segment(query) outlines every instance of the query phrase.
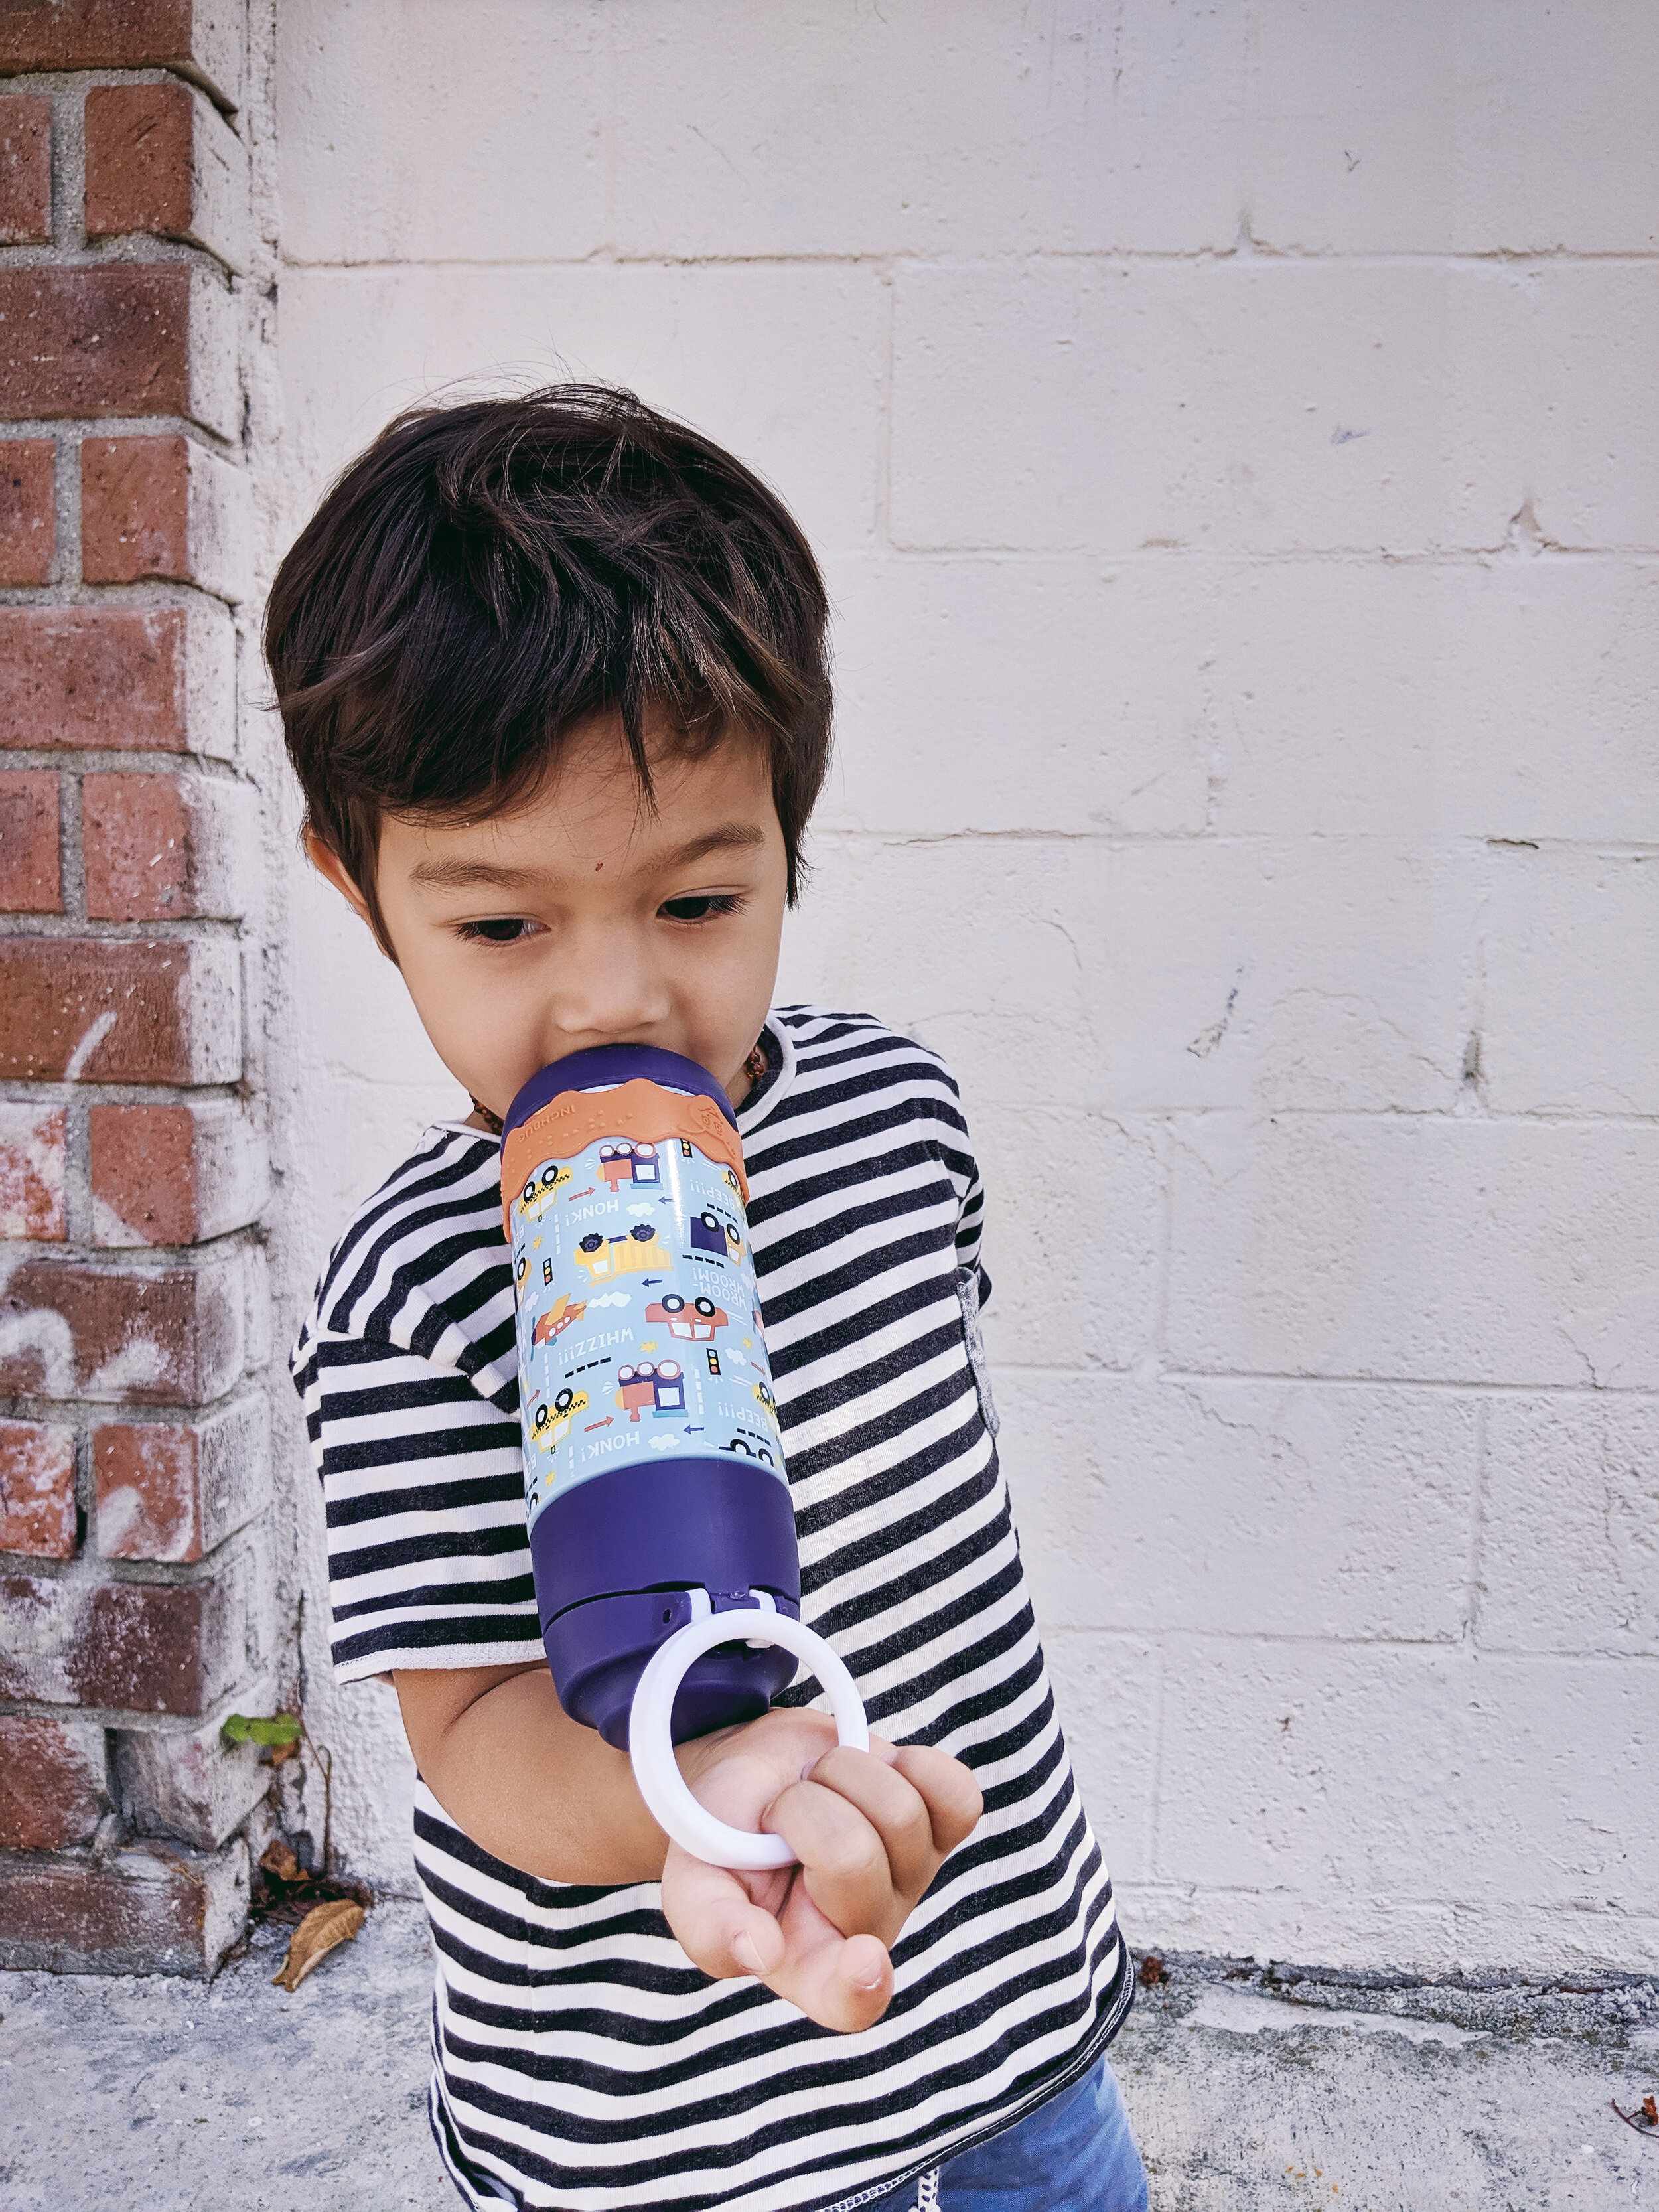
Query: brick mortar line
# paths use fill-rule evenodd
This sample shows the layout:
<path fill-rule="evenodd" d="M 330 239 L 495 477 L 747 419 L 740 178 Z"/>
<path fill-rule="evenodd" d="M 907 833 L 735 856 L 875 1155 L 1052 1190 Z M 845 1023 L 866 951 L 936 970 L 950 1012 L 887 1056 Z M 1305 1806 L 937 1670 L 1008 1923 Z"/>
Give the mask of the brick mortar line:
<path fill-rule="evenodd" d="M 198 1085 L 119 1083 L 102 1085 L 82 1079 L 80 1082 L 0 1079 L 0 1103 L 64 1108 L 104 1104 L 131 1105 L 185 1104 L 220 1101 L 246 1103 L 256 1095 L 248 1079 Z M 9 1241 L 28 1244 L 37 1240 L 21 1239 Z"/>
<path fill-rule="evenodd" d="M 53 166 L 53 196 L 52 245 L 55 251 L 72 252 L 85 246 L 85 86 L 66 78 L 54 89 L 52 100 Z"/>
<path fill-rule="evenodd" d="M 1133 1368 L 1044 1365 L 1000 1358 L 993 1355 L 990 1364 L 993 1377 L 1003 1373 L 1047 1378 L 1058 1382 L 1094 1379 L 1146 1384 L 1182 1386 L 1217 1383 L 1256 1386 L 1424 1391 L 1470 1395 L 1580 1399 L 1600 1406 L 1659 1400 L 1659 1385 L 1644 1384 L 1624 1386 L 1585 1383 L 1474 1381 L 1436 1377 L 1317 1374 L 1270 1370 L 1162 1369 L 1150 1376 Z"/>
<path fill-rule="evenodd" d="M 206 267 L 228 280 L 231 289 L 248 283 L 247 272 L 224 259 L 216 250 L 191 238 L 143 229 L 103 235 L 76 246 L 51 247 L 40 244 L 0 246 L 0 272 L 8 267 L 42 266 L 73 270 L 106 266 L 174 265 L 184 260 Z M 40 258 L 52 252 L 59 257 L 49 261 Z"/>
<path fill-rule="evenodd" d="M 235 609 L 249 602 L 228 598 L 205 586 L 179 579 L 158 577 L 137 580 L 131 583 L 91 583 L 67 577 L 55 585 L 0 586 L 0 608 L 83 611 L 101 607 L 131 611 L 160 611 L 208 605 Z M 80 554 L 78 526 L 76 553 Z M 79 477 L 77 450 L 76 473 Z"/>
<path fill-rule="evenodd" d="M 0 246 L 0 275 L 9 270 L 37 269 L 69 273 L 115 267 L 125 269 L 184 266 L 200 269 L 222 282 L 227 291 L 248 289 L 250 280 L 204 246 L 162 234 L 140 231 L 71 244 L 40 243 Z"/>
<path fill-rule="evenodd" d="M 78 775 L 60 775 L 60 896 L 63 911 L 58 919 L 82 925 L 87 914 L 87 892 L 84 855 L 82 779 Z"/>
<path fill-rule="evenodd" d="M 235 762 L 198 753 L 135 749 L 115 750 L 77 746 L 58 749 L 38 747 L 0 747 L 0 769 L 59 770 L 66 778 L 82 779 L 86 775 L 111 773 L 161 774 L 207 780 L 263 794 L 263 787 L 247 769 Z"/>
<path fill-rule="evenodd" d="M 1443 568 L 1458 574 L 1473 568 L 1530 579 L 1550 568 L 1573 568 L 1601 562 L 1645 571 L 1659 564 L 1659 549 L 1610 545 L 1570 547 L 1553 542 L 1525 550 L 1511 544 L 1405 549 L 1379 545 L 1324 548 L 1290 545 L 1235 550 L 1164 540 L 1114 549 L 1109 544 L 1078 540 L 1044 545 L 967 542 L 915 543 L 872 536 L 854 545 L 830 549 L 825 563 L 842 558 L 866 565 L 1038 567 L 1064 564 L 1088 570 L 1093 580 L 1103 564 L 1113 572 L 1169 564 L 1193 568 L 1207 563 L 1218 570 L 1257 576 L 1265 569 L 1310 568 Z"/>
<path fill-rule="evenodd" d="M 82 475 L 80 439 L 63 428 L 54 426 L 54 498 L 58 537 L 53 565 L 58 573 L 52 589 L 59 592 L 79 583 L 83 562 L 82 521 Z"/>
<path fill-rule="evenodd" d="M 52 434 L 77 442 L 87 437 L 128 437 L 179 434 L 218 458 L 245 467 L 248 457 L 241 446 L 188 416 L 159 413 L 155 415 L 63 416 L 0 416 L 0 436 L 10 439 Z M 7 586 L 9 590 L 43 590 L 46 586 Z M 107 586 L 88 588 L 112 589 L 130 587 Z"/>
<path fill-rule="evenodd" d="M 598 246 L 585 253 L 561 256 L 312 259 L 280 252 L 277 264 L 283 270 L 344 277 L 364 275 L 568 272 L 588 270 L 755 270 L 834 269 L 896 276 L 907 272 L 980 276 L 989 270 L 1017 271 L 1029 266 L 1175 269 L 1220 273 L 1392 268 L 1485 275 L 1504 270 L 1529 275 L 1558 268 L 1650 269 L 1659 263 L 1659 252 L 1627 248 L 1491 247 L 1459 252 L 1441 248 L 1297 251 L 1254 241 L 1247 247 L 1208 246 L 1164 250 L 1109 246 L 1063 248 L 1018 245 L 996 254 L 963 258 L 891 246 L 843 252 L 665 253 Z"/>
<path fill-rule="evenodd" d="M 89 1461 L 93 1431 L 111 1425 L 128 1427 L 198 1425 L 250 1404 L 269 1404 L 266 1372 L 243 1376 L 240 1389 L 204 1407 L 107 1406 L 81 1413 L 78 1417 L 64 1418 L 64 1409 L 48 1405 L 41 1411 L 19 1412 L 7 1410 L 7 1401 L 0 1399 L 0 1419 L 35 1423 L 40 1425 L 76 1426 L 78 1443 L 76 1498 L 87 1522 L 76 1553 L 67 1560 L 32 1553 L 0 1553 L 0 1559 L 31 1561 L 28 1571 L 49 1567 L 58 1575 L 88 1559 L 95 1570 L 138 1563 L 103 1559 L 94 1548 L 90 1528 L 96 1492 L 95 1473 Z M 214 1558 L 237 1534 L 261 1525 L 273 1508 L 274 1493 L 204 1557 Z M 201 1563 L 179 1563 L 180 1571 L 187 1565 Z M 18 1571 L 15 1565 L 0 1572 Z"/>
<path fill-rule="evenodd" d="M 195 83 L 205 91 L 205 81 L 185 69 L 160 64 L 128 65 L 108 64 L 71 68 L 20 70 L 0 71 L 0 98 L 19 91 L 70 90 L 104 84 L 148 84 L 181 82 Z M 231 116 L 220 109 L 221 117 L 228 123 Z"/>
<path fill-rule="evenodd" d="M 207 96 L 222 119 L 241 140 L 244 136 L 239 119 L 245 112 L 241 106 L 228 104 L 227 97 L 192 62 L 181 61 L 177 66 L 163 64 L 144 65 L 94 64 L 82 68 L 22 70 L 0 74 L 0 97 L 27 91 L 72 92 L 106 85 L 182 82 L 193 85 Z"/>
<path fill-rule="evenodd" d="M 66 1587 L 123 1587 L 162 1589 L 196 1589 L 212 1582 L 227 1566 L 233 1565 L 238 1548 L 256 1568 L 258 1564 L 258 1533 L 270 1516 L 273 1503 L 269 1500 L 197 1561 L 172 1562 L 106 1558 L 95 1551 L 89 1525 L 85 1543 L 71 1560 L 48 1559 L 32 1554 L 0 1553 L 0 1578 L 21 1576 Z M 5 1710 L 9 1702 L 0 1698 L 0 1710 Z"/>
<path fill-rule="evenodd" d="M 69 1111 L 100 1106 L 185 1106 L 217 1103 L 249 1104 L 258 1094 L 242 1085 L 160 1085 L 113 1084 L 107 1085 L 0 1083 L 0 1103 Z M 62 1246 L 49 1240 L 20 1238 L 0 1240 L 0 1255 L 16 1249 L 59 1249 Z"/>
<path fill-rule="evenodd" d="M 1527 1983 L 1559 1987 L 1571 1966 L 1531 1971 L 1480 1967 L 1466 1977 L 1455 1968 L 1438 1973 L 1425 1969 L 1391 1967 L 1383 1971 L 1400 1975 L 1398 1986 L 1514 1989 L 1517 1996 Z M 1143 1895 L 1153 1891 L 1168 1891 L 1187 1899 L 1200 1896 L 1289 1901 L 1291 1892 L 1267 1878 L 1257 1883 L 1224 1883 L 1159 1870 L 1139 1876 L 1114 1877 L 1114 1888 L 1132 1887 Z M 1516 1905 L 1499 1897 L 1476 1903 L 1466 1893 L 1444 1894 L 1404 1892 L 1390 1882 L 1381 1910 L 1395 1911 L 1397 1901 L 1408 1909 L 1431 1908 L 1459 1917 L 1515 1915 Z M 1581 1915 L 1585 1890 L 1527 1900 L 1520 1910 L 1571 1919 Z M 1650 1967 L 1584 1969 L 1584 1978 L 1603 1978 L 1618 1988 L 1650 1986 L 1659 1981 L 1659 1971 Z M 1362 1965 L 1322 1968 L 1319 1979 L 1361 1990 L 1368 1984 L 1355 1978 L 1370 1971 Z M 1607 1911 L 1596 1911 L 1595 1918 L 1659 1923 L 1659 1914 L 1631 1911 L 1615 1903 Z M 1348 1911 L 1378 1909 L 1369 1895 Z M 1307 2006 L 1308 2025 L 1318 2025 L 1319 2007 Z M 1237 1954 L 1188 1953 L 1186 1956 L 1232 1957 Z M 1269 1964 L 1291 1964 L 1279 1954 Z M 1171 1945 L 1166 1956 L 1182 1957 Z"/>
<path fill-rule="evenodd" d="M 184 1267 L 198 1273 L 234 1252 L 264 1244 L 267 1233 L 258 1217 L 207 1239 L 187 1244 L 95 1246 L 82 1237 L 72 1240 L 8 1239 L 0 1243 L 0 1265 L 9 1261 L 15 1265 L 38 1259 L 56 1267 L 82 1266 L 112 1267 L 132 1273 L 161 1272 Z M 187 1099 L 157 1103 L 181 1104 Z"/>
<path fill-rule="evenodd" d="M 1408 568 L 1529 569 L 1534 562 L 1553 561 L 1562 564 L 1613 561 L 1638 566 L 1659 559 L 1659 544 L 1634 543 L 1573 545 L 1556 541 L 1531 552 L 1500 541 L 1474 544 L 1408 546 L 1375 543 L 1268 545 L 1231 553 L 1168 539 L 1131 546 L 1083 538 L 1036 545 L 992 540 L 914 541 L 870 537 L 849 550 L 854 554 L 891 555 L 916 561 L 951 559 L 1073 561 L 1080 564 L 1126 565 L 1136 560 L 1161 558 L 1193 562 L 1206 561 L 1245 567 L 1363 565 Z"/>
<path fill-rule="evenodd" d="M 1045 1618 L 1038 1609 L 1038 1633 L 1046 1648 L 1054 1648 L 1062 1638 L 1107 1638 L 1139 1643 L 1154 1642 L 1165 1652 L 1173 1648 L 1287 1650 L 1340 1653 L 1361 1650 L 1446 1656 L 1474 1670 L 1495 1657 L 1542 1667 L 1562 1662 L 1626 1664 L 1648 1662 L 1659 1671 L 1659 1650 L 1599 1648 L 1503 1647 L 1476 1646 L 1455 1629 L 1439 1636 L 1419 1638 L 1279 1632 L 1260 1630 L 1207 1629 L 1185 1624 L 1170 1625 L 1121 1621 L 1076 1624 Z"/>
<path fill-rule="evenodd" d="M 252 1686 L 251 1678 L 222 1696 L 199 1715 L 159 1713 L 152 1710 L 56 1705 L 39 1699 L 0 1700 L 0 1717 L 10 1719 L 69 1720 L 88 1727 L 127 1734 L 149 1733 L 161 1736 L 187 1736 L 240 1709 L 238 1701 Z M 26 1855 L 13 1849 L 9 1855 L 16 1858 Z"/>
<path fill-rule="evenodd" d="M 1267 544 L 1231 546 L 1163 538 L 1115 547 L 1109 540 L 1073 539 L 1047 543 L 948 540 L 928 543 L 881 539 L 868 532 L 860 541 L 828 548 L 825 562 L 842 560 L 864 564 L 963 566 L 994 562 L 1000 566 L 1079 564 L 1096 574 L 1103 566 L 1111 572 L 1171 564 L 1190 567 L 1208 563 L 1218 570 L 1257 574 L 1264 568 L 1351 566 L 1401 568 L 1439 564 L 1461 570 L 1474 562 L 1495 573 L 1530 578 L 1552 567 L 1579 566 L 1588 560 L 1618 560 L 1642 568 L 1659 564 L 1659 550 L 1612 544 L 1574 547 L 1550 539 L 1523 546 L 1509 539 L 1480 546 L 1455 545 L 1406 549 L 1375 543 L 1358 547 Z"/>
<path fill-rule="evenodd" d="M 1048 1097 L 1031 1101 L 994 1101 L 994 1110 L 1005 1114 L 1069 1114 L 1099 1117 L 1135 1130 L 1231 1119 L 1256 1123 L 1329 1121 L 1416 1127 L 1431 1124 L 1471 1127 L 1647 1131 L 1659 1126 L 1659 1113 L 1614 1112 L 1588 1109 L 1575 1112 L 1556 1109 L 1460 1111 L 1457 1107 L 1378 1108 L 1237 1105 L 1126 1107 L 1095 1101 L 1070 1104 Z"/>
<path fill-rule="evenodd" d="M 83 611 L 101 606 L 138 611 L 204 605 L 217 605 L 233 611 L 252 603 L 248 599 L 230 599 L 208 587 L 176 579 L 145 578 L 129 584 L 94 584 L 67 578 L 54 585 L 0 586 L 0 608 Z M 168 586 L 190 597 L 174 599 L 157 595 L 157 586 Z"/>
<path fill-rule="evenodd" d="M 21 1391 L 0 1397 L 0 1419 L 90 1427 L 114 1422 L 123 1425 L 161 1427 L 205 1423 L 249 1402 L 270 1403 L 268 1389 L 273 1366 L 269 1363 L 257 1369 L 249 1369 L 219 1397 L 196 1406 L 118 1402 L 100 1403 L 84 1399 L 54 1401 Z"/>
<path fill-rule="evenodd" d="M 0 913 L 0 942 L 64 943 L 92 941 L 122 945 L 209 943 L 254 944 L 258 940 L 241 935 L 245 917 L 187 917 L 152 922 L 81 919 L 67 915 Z"/>
<path fill-rule="evenodd" d="M 64 1105 L 64 1237 L 46 1249 L 60 1249 L 85 1240 L 95 1217 L 92 1197 L 90 1115 L 82 1101 Z M 31 1245 L 46 1240 L 27 1240 Z"/>
<path fill-rule="evenodd" d="M 1543 860 L 1557 853 L 1598 854 L 1613 859 L 1645 860 L 1659 853 L 1659 842 L 1604 836 L 1516 838 L 1473 830 L 1424 836 L 1384 829 L 1336 831 L 1310 828 L 1291 830 L 1202 828 L 1133 832 L 1042 826 L 1011 829 L 966 828 L 950 831 L 830 826 L 811 831 L 814 844 L 933 849 L 1054 846 L 1102 847 L 1128 851 L 1162 846 L 1193 846 L 1256 853 L 1276 849 L 1292 854 L 1310 847 L 1387 848 L 1414 860 L 1451 859 L 1493 852 L 1534 852 Z"/>

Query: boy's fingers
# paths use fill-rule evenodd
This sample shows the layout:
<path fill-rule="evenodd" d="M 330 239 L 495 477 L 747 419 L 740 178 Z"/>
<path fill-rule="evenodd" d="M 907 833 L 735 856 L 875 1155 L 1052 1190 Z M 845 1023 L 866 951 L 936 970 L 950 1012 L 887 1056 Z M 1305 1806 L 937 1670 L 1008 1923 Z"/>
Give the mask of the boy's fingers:
<path fill-rule="evenodd" d="M 955 1758 L 927 1746 L 902 1747 L 896 1755 L 896 1770 L 914 1785 L 927 1807 L 936 1848 L 942 1856 L 971 1834 L 983 1811 L 983 1795 L 970 1770 Z"/>
<path fill-rule="evenodd" d="M 893 1994 L 893 1971 L 886 1949 L 873 1936 L 862 1935 L 843 1941 L 831 1935 L 811 1945 L 799 1960 L 792 1958 L 785 1972 L 770 1978 L 769 1984 L 818 2024 L 839 2033 L 855 2033 L 873 2024 L 885 2012 Z"/>
<path fill-rule="evenodd" d="M 860 1753 L 838 1747 L 815 1763 L 809 1778 L 831 1790 L 858 1808 L 876 1831 L 884 1846 L 893 1887 L 912 1901 L 924 1892 L 936 1870 L 939 1857 L 929 1806 L 896 1764 L 884 1764 Z"/>
<path fill-rule="evenodd" d="M 842 1943 L 826 1961 L 829 1970 L 812 1994 L 811 2017 L 841 2033 L 854 2033 L 872 2025 L 887 2010 L 893 1991 L 893 1972 L 887 1949 L 872 1935 L 858 1935 Z"/>
<path fill-rule="evenodd" d="M 764 1826 L 786 1839 L 799 1861 L 807 1895 L 819 1913 L 844 1937 L 869 1933 L 885 1938 L 896 1933 L 904 1907 L 895 1893 L 892 1874 L 882 1837 L 858 1806 L 838 1791 L 805 1779 L 781 1792 L 767 1813 Z"/>
<path fill-rule="evenodd" d="M 799 1898 L 787 1915 L 793 1934 L 750 1899 L 728 1870 L 710 1868 L 672 1845 L 663 1879 L 663 1907 L 676 1936 L 692 1962 L 714 1979 L 754 1974 L 820 2025 L 840 2033 L 856 2032 L 879 2019 L 891 2000 L 894 1975 L 884 1944 L 867 1933 L 844 1939 Z"/>
<path fill-rule="evenodd" d="M 672 1845 L 663 1876 L 663 1907 L 678 1941 L 693 1963 L 713 1978 L 726 1978 L 739 1975 L 772 1976 L 784 1962 L 787 1942 L 775 1917 L 754 1904 L 729 1870 L 709 1866 Z"/>

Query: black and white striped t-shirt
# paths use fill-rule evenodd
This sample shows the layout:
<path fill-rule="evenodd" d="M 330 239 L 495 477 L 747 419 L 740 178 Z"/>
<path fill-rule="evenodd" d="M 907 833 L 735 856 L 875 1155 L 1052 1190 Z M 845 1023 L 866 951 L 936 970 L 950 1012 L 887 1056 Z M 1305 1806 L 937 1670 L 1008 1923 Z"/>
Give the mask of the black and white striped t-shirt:
<path fill-rule="evenodd" d="M 497 1861 L 459 1832 L 422 1785 L 416 1796 L 416 1854 L 438 1951 L 432 2120 L 444 2156 L 467 2200 L 593 2212 L 855 2207 L 1008 2124 L 1091 2064 L 1127 2010 L 1133 1978 L 1115 1927 L 1109 1878 L 1075 1790 L 1022 1576 L 979 1346 L 981 1192 L 954 1083 L 934 1055 L 869 1018 L 790 1007 L 771 1016 L 772 1070 L 738 1112 L 751 1190 L 749 1220 L 799 1540 L 804 1618 L 834 1643 L 860 1686 L 872 1727 L 893 1741 L 935 1743 L 973 1768 L 986 1803 L 977 1831 L 948 1858 L 895 1946 L 896 1996 L 880 2022 L 853 2036 L 820 2029 L 755 1980 L 712 1982 L 690 1964 L 661 1918 L 656 1884 L 574 1887 L 541 1881 Z M 539 1656 L 523 1498 L 510 1259 L 501 1232 L 496 1140 L 453 1126 L 429 1130 L 421 1148 L 360 1211 L 332 1257 L 293 1358 L 327 1507 L 336 1669 L 344 1681 L 396 1669 L 495 1665 Z M 813 1702 L 811 1681 L 798 1680 L 780 1702 Z"/>

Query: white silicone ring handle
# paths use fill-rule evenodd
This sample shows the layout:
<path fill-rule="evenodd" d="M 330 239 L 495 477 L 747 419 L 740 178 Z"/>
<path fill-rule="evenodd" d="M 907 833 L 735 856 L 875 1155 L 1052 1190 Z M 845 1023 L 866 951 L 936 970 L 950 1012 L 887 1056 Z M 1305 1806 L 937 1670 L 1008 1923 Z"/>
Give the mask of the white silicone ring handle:
<path fill-rule="evenodd" d="M 781 1837 L 737 1831 L 709 1813 L 694 1796 L 674 1758 L 670 1724 L 675 1693 L 694 1660 L 719 1644 L 739 1641 L 785 1648 L 811 1668 L 830 1698 L 842 1746 L 867 1752 L 870 1736 L 862 1701 L 846 1664 L 819 1634 L 788 1615 L 757 1607 L 752 1615 L 744 1607 L 696 1618 L 657 1648 L 641 1678 L 629 1715 L 629 1745 L 635 1778 L 649 1811 L 672 1839 L 708 1864 L 743 1870 L 770 1869 L 793 1864 L 796 1856 Z"/>

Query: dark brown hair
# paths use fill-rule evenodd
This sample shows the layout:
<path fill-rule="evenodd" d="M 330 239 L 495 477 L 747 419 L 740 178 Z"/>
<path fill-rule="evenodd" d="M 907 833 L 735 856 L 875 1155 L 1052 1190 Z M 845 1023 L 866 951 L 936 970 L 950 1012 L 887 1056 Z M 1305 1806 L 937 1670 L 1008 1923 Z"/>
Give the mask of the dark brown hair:
<path fill-rule="evenodd" d="M 489 816 L 526 797 L 555 760 L 564 732 L 594 714 L 618 713 L 646 805 L 652 803 L 645 718 L 654 708 L 693 750 L 743 732 L 766 746 L 794 903 L 802 871 L 799 843 L 827 768 L 831 704 L 823 586 L 806 541 L 775 494 L 722 448 L 617 388 L 568 383 L 525 395 L 416 409 L 397 418 L 337 481 L 283 562 L 270 596 L 264 636 L 290 757 L 305 794 L 307 824 L 347 866 L 386 943 L 374 886 L 380 824 L 386 813 Z"/>

